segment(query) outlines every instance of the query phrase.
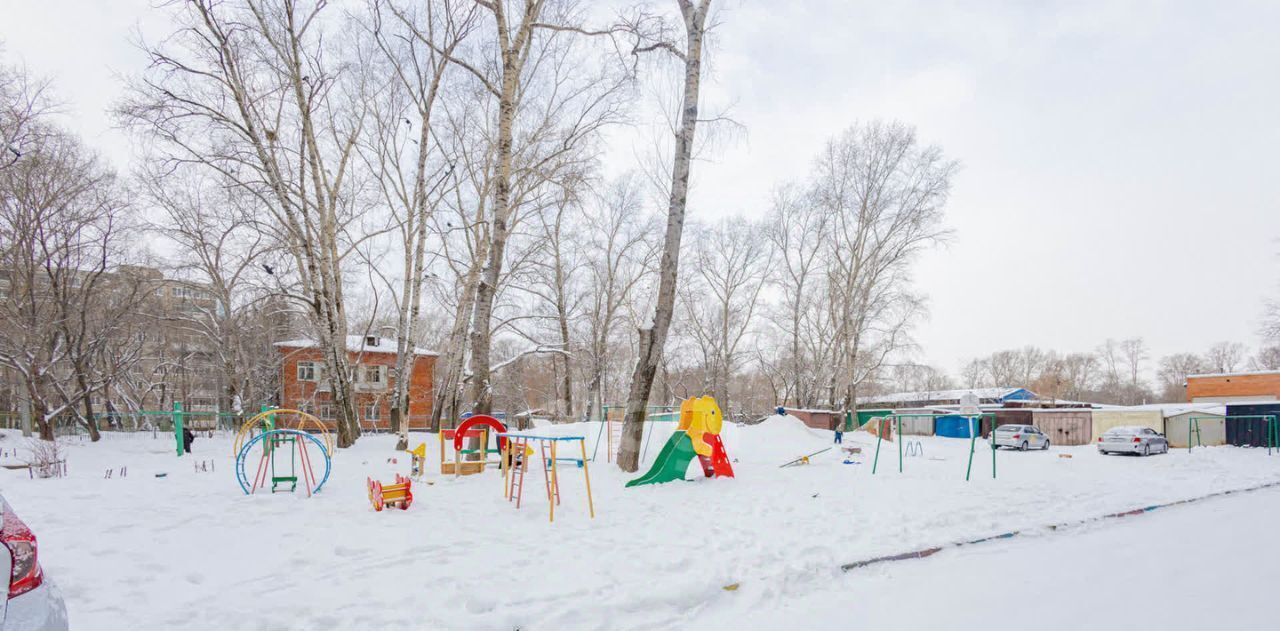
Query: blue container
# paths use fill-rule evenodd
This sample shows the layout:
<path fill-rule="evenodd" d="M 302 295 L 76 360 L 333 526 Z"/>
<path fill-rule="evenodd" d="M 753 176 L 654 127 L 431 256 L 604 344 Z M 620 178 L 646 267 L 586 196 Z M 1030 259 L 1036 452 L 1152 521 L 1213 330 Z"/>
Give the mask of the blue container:
<path fill-rule="evenodd" d="M 979 426 L 979 422 L 975 419 L 956 415 L 949 415 L 937 417 L 935 423 L 935 434 L 940 437 L 961 438 L 967 439 L 972 437 L 971 432 Z"/>

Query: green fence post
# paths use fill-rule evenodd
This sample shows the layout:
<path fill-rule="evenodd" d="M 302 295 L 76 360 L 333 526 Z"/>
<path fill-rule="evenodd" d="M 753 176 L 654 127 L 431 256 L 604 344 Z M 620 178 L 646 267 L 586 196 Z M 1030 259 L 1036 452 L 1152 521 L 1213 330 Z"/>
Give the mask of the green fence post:
<path fill-rule="evenodd" d="M 179 457 L 183 456 L 185 452 L 185 447 L 183 437 L 183 404 L 179 401 L 174 401 L 172 415 L 176 441 L 176 450 Z"/>
<path fill-rule="evenodd" d="M 879 456 L 883 433 L 885 425 L 883 424 L 887 421 L 887 417 L 882 417 L 872 420 L 878 423 L 877 432 L 877 437 L 876 450 L 873 462 L 872 475 L 876 473 L 878 465 L 878 456 Z"/>
<path fill-rule="evenodd" d="M 996 479 L 996 454 L 997 448 L 994 442 L 994 433 L 996 425 L 996 417 L 992 414 L 992 438 L 991 442 L 992 464 L 992 475 L 993 479 Z"/>
<path fill-rule="evenodd" d="M 965 480 L 970 481 L 973 458 L 975 452 L 977 429 L 974 423 L 974 417 L 968 417 L 971 437 L 971 442 Z"/>
<path fill-rule="evenodd" d="M 896 431 L 896 440 L 898 445 L 899 463 L 899 472 L 903 473 L 903 455 L 902 451 L 903 447 L 903 437 L 901 431 L 901 418 L 896 415 L 894 416 Z"/>

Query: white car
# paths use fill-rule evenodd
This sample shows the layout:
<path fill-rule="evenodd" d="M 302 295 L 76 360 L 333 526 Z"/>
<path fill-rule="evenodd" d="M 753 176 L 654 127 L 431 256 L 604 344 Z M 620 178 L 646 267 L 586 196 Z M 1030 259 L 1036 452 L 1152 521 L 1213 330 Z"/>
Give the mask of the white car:
<path fill-rule="evenodd" d="M 22 520 L 18 518 L 6 501 L 0 496 L 0 541 L 8 553 L 0 553 L 0 572 L 10 577 L 7 597 L 0 607 L 0 631 L 67 631 L 69 626 L 65 603 L 60 591 L 44 574 L 39 562 L 36 537 Z"/>
<path fill-rule="evenodd" d="M 991 441 L 992 448 L 1006 447 L 1015 448 L 1021 450 L 1036 449 L 1047 450 L 1050 445 L 1050 438 L 1035 427 L 1030 425 L 1019 425 L 1008 424 L 999 426 L 994 430 Z"/>
<path fill-rule="evenodd" d="M 1099 453 L 1105 455 L 1113 453 L 1130 453 L 1145 456 L 1157 453 L 1168 453 L 1169 445 L 1164 435 L 1150 428 L 1137 426 L 1120 426 L 1106 431 L 1099 437 L 1097 445 Z"/>

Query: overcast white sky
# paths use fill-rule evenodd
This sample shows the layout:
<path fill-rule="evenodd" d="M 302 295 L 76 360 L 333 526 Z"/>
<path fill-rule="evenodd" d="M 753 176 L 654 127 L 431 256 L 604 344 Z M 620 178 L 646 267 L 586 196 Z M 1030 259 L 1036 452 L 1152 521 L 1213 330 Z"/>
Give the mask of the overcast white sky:
<path fill-rule="evenodd" d="M 946 216 L 956 241 L 921 260 L 917 280 L 930 299 L 932 316 L 918 331 L 924 358 L 954 373 L 965 359 L 995 350 L 1032 344 L 1064 351 L 1089 350 L 1106 337 L 1145 336 L 1156 356 L 1231 340 L 1258 346 L 1256 332 L 1265 299 L 1280 294 L 1280 36 L 1280 2 L 895 2 L 732 0 L 721 13 L 707 98 L 712 103 L 733 102 L 732 116 L 747 126 L 746 136 L 694 167 L 693 216 L 761 215 L 777 182 L 801 178 L 824 140 L 858 119 L 895 118 L 917 125 L 920 136 L 963 163 Z M 123 170 L 131 157 L 128 143 L 112 127 L 106 110 L 120 94 L 119 75 L 137 72 L 145 61 L 128 43 L 135 28 L 158 38 L 167 21 L 144 0 L 0 0 L 0 34 L 7 62 L 19 61 L 54 80 L 72 126 Z M 617 156 L 632 156 L 633 147 L 616 147 Z"/>

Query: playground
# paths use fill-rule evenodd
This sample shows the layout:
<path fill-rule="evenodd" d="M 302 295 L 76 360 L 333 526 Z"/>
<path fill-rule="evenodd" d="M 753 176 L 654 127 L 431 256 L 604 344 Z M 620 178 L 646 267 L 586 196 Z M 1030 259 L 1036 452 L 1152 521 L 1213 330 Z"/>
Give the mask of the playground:
<path fill-rule="evenodd" d="M 878 438 L 866 432 L 849 433 L 834 447 L 832 432 L 810 429 L 792 417 L 773 417 L 755 426 L 717 425 L 707 416 L 695 426 L 655 422 L 640 472 L 624 474 L 598 452 L 599 423 L 544 426 L 521 432 L 485 431 L 484 444 L 454 446 L 433 434 L 413 433 L 409 444 L 426 457 L 412 483 L 412 506 L 379 511 L 371 504 L 371 482 L 381 483 L 386 502 L 397 502 L 414 456 L 393 450 L 395 436 L 366 436 L 353 448 L 332 453 L 331 472 L 318 490 L 326 447 L 260 426 L 239 438 L 231 431 L 197 439 L 190 455 L 176 456 L 173 435 L 107 434 L 108 446 L 67 443 L 67 476 L 41 480 L 16 471 L 0 471 L 3 494 L 40 535 L 42 563 L 65 593 L 74 628 L 112 628 L 126 615 L 133 629 L 300 629 L 335 628 L 542 629 L 776 628 L 784 611 L 819 628 L 845 621 L 844 604 L 892 627 L 895 605 L 869 597 L 845 599 L 853 591 L 913 589 L 901 576 L 927 574 L 934 584 L 962 580 L 969 566 L 958 560 L 1080 535 L 1043 530 L 1049 525 L 1082 522 L 1085 533 L 1120 528 L 1093 518 L 1220 492 L 1280 482 L 1280 457 L 1259 449 L 1207 447 L 1149 458 L 1101 457 L 1092 445 L 1025 452 L 997 452 L 999 477 L 991 478 L 990 452 L 980 440 L 970 481 L 965 480 L 971 441 L 909 435 L 910 445 L 882 444 L 878 472 L 871 474 Z M 1014 532 L 1035 534 L 913 561 L 843 572 L 842 565 Z M 505 452 L 528 466 L 522 506 L 511 500 L 511 478 L 501 464 Z M 542 442 L 557 445 L 557 503 L 548 504 Z M 441 473 L 442 461 L 467 461 L 468 451 L 493 462 L 473 474 Z M 1174 519 L 1158 512 L 1121 520 L 1135 542 L 1152 532 L 1143 520 Z M 275 472 L 252 488 L 267 443 L 274 441 Z M 313 474 L 285 472 L 288 456 L 308 448 Z M 1277 495 L 1270 489 L 1224 499 L 1240 510 Z M 987 560 L 986 586 L 994 590 L 999 560 Z M 1012 619 L 986 619 L 989 628 L 1013 628 Z M 128 477 L 103 477 L 103 470 L 124 468 Z M 777 614 L 766 623 L 751 612 L 763 609 Z M 95 531 L 84 531 L 84 514 L 94 514 Z M 9 431 L 0 442 L 17 445 L 22 437 Z M 647 476 L 663 480 L 627 487 Z M 1206 511 L 1189 505 L 1168 511 Z M 214 461 L 205 471 L 191 463 Z M 1077 577 L 1090 568 L 1068 568 Z"/>

